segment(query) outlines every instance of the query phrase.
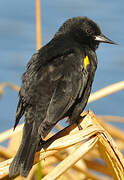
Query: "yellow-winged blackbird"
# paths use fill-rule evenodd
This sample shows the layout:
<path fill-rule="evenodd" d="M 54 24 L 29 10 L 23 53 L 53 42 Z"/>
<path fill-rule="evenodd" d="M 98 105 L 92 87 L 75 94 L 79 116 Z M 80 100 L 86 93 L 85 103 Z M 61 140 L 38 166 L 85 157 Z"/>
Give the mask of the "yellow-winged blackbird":
<path fill-rule="evenodd" d="M 115 43 L 103 35 L 98 25 L 94 22 L 86 17 L 76 17 L 66 21 L 60 28 L 51 41 L 43 47 L 36 52 L 32 57 L 27 65 L 26 71 L 22 77 L 22 84 L 21 88 L 19 92 L 19 102 L 17 108 L 16 117 L 16 121 L 14 127 L 16 127 L 20 119 L 24 113 L 25 118 L 24 122 L 23 135 L 22 139 L 21 144 L 17 153 L 9 168 L 9 173 L 10 177 L 20 174 L 26 177 L 32 167 L 33 162 L 35 153 L 37 151 L 41 138 L 47 137 L 47 135 L 55 125 L 58 121 L 68 116 L 70 123 L 76 122 L 79 118 L 81 113 L 84 109 L 87 103 L 89 97 L 94 76 L 97 66 L 97 57 L 95 51 L 97 49 L 100 42 L 115 44 Z"/>

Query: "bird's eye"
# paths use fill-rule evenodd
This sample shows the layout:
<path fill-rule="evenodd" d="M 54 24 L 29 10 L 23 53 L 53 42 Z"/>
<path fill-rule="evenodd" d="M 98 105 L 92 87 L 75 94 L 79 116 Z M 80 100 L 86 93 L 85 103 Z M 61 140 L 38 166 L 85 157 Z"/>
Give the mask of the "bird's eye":
<path fill-rule="evenodd" d="M 87 28 L 86 33 L 91 34 L 91 31 L 88 29 Z"/>

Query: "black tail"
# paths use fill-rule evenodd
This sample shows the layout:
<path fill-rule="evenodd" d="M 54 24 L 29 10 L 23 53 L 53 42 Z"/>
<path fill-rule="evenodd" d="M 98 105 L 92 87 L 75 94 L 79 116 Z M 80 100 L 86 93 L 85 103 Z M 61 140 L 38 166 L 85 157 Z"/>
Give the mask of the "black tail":
<path fill-rule="evenodd" d="M 17 153 L 10 166 L 9 171 L 9 176 L 12 177 L 16 176 L 20 174 L 20 175 L 25 177 L 27 176 L 29 172 L 32 167 L 36 150 L 37 150 L 37 147 L 40 141 L 40 136 L 38 136 L 38 128 L 36 128 L 35 123 L 35 122 L 31 123 L 25 123 L 23 131 L 23 135 L 21 144 Z"/>

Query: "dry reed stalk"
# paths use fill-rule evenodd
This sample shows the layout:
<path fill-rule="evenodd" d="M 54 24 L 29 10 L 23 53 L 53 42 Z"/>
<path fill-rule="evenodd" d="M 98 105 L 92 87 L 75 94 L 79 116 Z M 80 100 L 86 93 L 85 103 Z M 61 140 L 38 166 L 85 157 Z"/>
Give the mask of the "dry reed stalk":
<path fill-rule="evenodd" d="M 101 119 L 97 118 L 97 119 L 104 129 L 108 131 L 106 132 L 109 132 L 113 137 L 118 138 L 118 139 L 123 141 L 124 143 L 124 132 L 118 128 L 117 128 L 110 124 L 104 123 Z"/>
<path fill-rule="evenodd" d="M 0 96 L 3 95 L 4 89 L 6 87 L 6 83 L 4 82 L 0 84 Z"/>
<path fill-rule="evenodd" d="M 51 157 L 47 157 L 47 159 L 43 160 L 41 164 L 42 164 L 42 168 L 47 168 L 45 167 L 50 166 L 56 163 L 57 161 L 58 163 L 58 158 L 57 160 L 56 156 L 49 156 Z"/>
<path fill-rule="evenodd" d="M 79 133 L 77 138 L 77 135 L 74 133 L 76 128 L 76 132 L 77 130 L 76 124 L 72 125 L 66 128 L 55 135 L 47 141 L 46 140 L 45 146 L 44 148 L 48 147 L 49 148 L 45 149 L 45 153 L 43 149 L 41 150 L 40 159 L 44 159 L 49 156 L 50 156 L 55 153 L 59 151 L 57 150 L 62 150 L 60 149 L 67 147 L 65 146 L 69 147 L 70 145 L 70 140 L 72 144 L 73 144 L 77 142 L 77 143 L 81 141 L 81 138 L 79 138 Z M 0 163 L 0 177 L 4 177 L 5 174 L 5 177 L 8 173 L 9 164 L 11 163 L 12 159 L 8 160 L 4 162 Z M 68 144 L 67 141 L 67 137 L 65 135 L 66 140 L 64 140 L 62 136 L 67 134 L 67 135 L 69 138 Z M 74 143 L 71 140 L 71 136 L 70 138 L 69 131 L 71 135 L 72 133 L 73 138 L 76 138 L 72 140 L 74 140 Z M 66 141 L 66 144 L 65 142 L 64 147 L 62 143 L 65 141 Z M 88 131 L 87 133 L 87 139 L 89 136 Z M 83 135 L 85 134 L 86 136 L 86 131 L 84 131 Z M 56 142 L 55 144 L 55 140 L 56 138 Z M 53 143 L 50 145 L 48 144 Z M 80 133 L 80 131 L 77 132 Z M 93 133 L 94 134 L 95 130 Z M 82 136 L 81 133 L 80 135 Z M 86 118 L 87 120 L 87 117 Z"/>
<path fill-rule="evenodd" d="M 74 178 L 76 177 L 75 176 L 73 171 L 73 177 L 69 171 L 67 171 L 67 172 L 62 175 L 64 176 L 59 177 L 59 180 L 67 180 L 69 179 L 74 180 L 78 180 Z M 46 168 L 45 168 L 43 172 L 44 177 L 45 176 L 52 171 L 55 167 L 54 166 L 50 166 Z M 50 180 L 52 180 L 51 178 Z M 77 175 L 77 177 L 78 177 L 78 176 Z"/>
<path fill-rule="evenodd" d="M 123 180 L 124 178 L 124 160 L 122 155 L 118 150 L 117 146 L 115 146 L 115 145 L 111 140 L 110 142 L 110 138 L 112 140 L 108 134 L 106 132 L 105 134 L 99 137 L 98 146 L 102 156 L 106 163 L 108 168 L 111 173 L 112 177 L 113 175 L 114 180 Z M 109 136 L 109 140 L 108 142 L 108 138 Z M 105 136 L 106 135 L 108 136 Z"/>
<path fill-rule="evenodd" d="M 45 148 L 40 151 L 40 156 L 37 157 L 39 158 L 35 158 L 35 163 L 36 163 L 40 160 L 42 160 L 47 157 L 57 153 L 59 151 L 73 145 L 78 143 L 81 142 L 81 136 L 83 141 L 85 137 L 86 141 L 82 144 L 70 154 L 58 165 L 54 168 L 52 172 L 51 172 L 43 178 L 45 179 L 49 179 L 50 178 L 52 174 L 53 180 L 54 179 L 58 178 L 61 174 L 68 170 L 69 167 L 78 168 L 73 164 L 76 162 L 97 143 L 101 154 L 102 150 L 100 149 L 100 145 L 107 153 L 107 155 L 109 154 L 110 158 L 110 159 L 114 158 L 114 165 L 116 165 L 116 167 L 109 163 L 110 169 L 112 173 L 114 172 L 114 177 L 120 176 L 118 177 L 123 177 L 123 173 L 122 175 L 124 161 L 121 154 L 118 150 L 115 144 L 112 140 L 110 136 L 101 126 L 97 120 L 96 116 L 91 112 L 89 112 L 86 116 L 81 123 L 81 125 L 84 129 L 80 131 L 77 128 L 75 124 L 72 125 L 59 132 L 55 135 L 46 141 L 43 148 Z M 8 177 L 8 171 L 9 165 L 12 160 L 12 159 L 7 160 L 7 161 L 0 163 L 0 177 L 1 179 L 7 177 Z M 108 147 L 109 151 L 107 151 L 106 147 Z M 105 159 L 108 163 L 108 155 L 107 160 Z M 87 176 L 89 175 L 86 172 Z M 92 126 L 92 130 L 91 132 L 91 128 Z M 104 156 L 106 157 L 106 153 Z M 119 169 L 118 171 L 115 169 Z"/>
<path fill-rule="evenodd" d="M 108 116 L 104 115 L 100 116 L 102 115 L 100 115 L 96 117 L 100 118 L 102 121 L 113 122 L 115 122 L 124 123 L 124 117 L 114 116 L 106 115 Z"/>
<path fill-rule="evenodd" d="M 86 179 L 86 175 L 84 174 L 82 173 L 84 172 L 80 172 L 76 170 L 78 169 L 75 167 L 80 166 L 80 168 L 84 169 L 82 170 L 87 170 L 87 168 L 83 160 L 82 159 L 80 160 L 75 164 L 72 166 L 74 167 L 72 167 L 74 172 L 76 173 L 77 171 L 77 174 L 81 177 L 78 179 L 82 178 L 80 179 Z M 78 147 L 75 145 L 73 146 L 72 146 L 67 149 L 66 150 L 68 154 L 67 155 L 71 154 L 79 147 L 81 146 L 79 144 Z M 63 161 L 67 156 L 66 157 L 61 154 L 63 153 L 59 154 L 61 153 L 57 153 L 56 155 L 55 153 L 55 157 L 57 157 L 58 161 L 56 162 Z M 77 178 L 77 175 L 76 176 Z"/>
<path fill-rule="evenodd" d="M 83 144 L 76 150 L 65 159 L 56 167 L 54 168 L 52 172 L 51 172 L 42 179 L 45 180 L 50 180 L 48 179 L 54 180 L 56 179 L 61 175 L 67 170 L 74 164 L 84 155 L 86 155 L 84 154 L 90 151 L 88 150 L 91 150 L 96 143 L 98 139 L 97 137 L 93 137 L 93 138 L 89 140 Z"/>
<path fill-rule="evenodd" d="M 61 137 L 55 141 L 55 138 L 56 136 L 53 136 L 54 138 L 50 138 L 48 141 L 48 142 L 45 143 L 44 148 L 48 150 L 46 151 L 57 150 L 55 149 L 59 150 L 60 148 L 60 150 L 71 146 L 76 144 L 82 142 L 82 140 L 84 141 L 90 138 L 90 137 L 95 135 L 96 134 L 101 132 L 101 129 L 94 126 L 95 127 L 88 127 L 88 128 L 84 130 L 80 130 L 80 131 L 74 134 L 68 135 L 64 136 L 66 137 Z M 52 143 L 52 144 L 49 143 L 53 142 Z"/>
<path fill-rule="evenodd" d="M 118 166 L 115 166 L 111 165 L 109 162 L 109 167 L 111 167 L 110 169 L 112 174 L 116 180 L 117 179 L 118 179 L 119 176 L 119 179 L 123 179 L 124 177 L 123 171 L 124 165 L 123 157 L 118 150 L 115 144 L 115 142 L 114 144 L 111 138 L 108 134 L 107 132 L 103 133 L 105 132 L 101 133 L 101 136 L 99 133 L 100 138 L 99 138 L 101 141 L 101 137 L 104 136 L 105 136 L 105 140 L 107 141 L 107 146 L 108 144 L 109 151 L 111 151 L 110 155 L 109 153 L 108 153 L 111 158 L 110 157 L 111 162 L 114 156 L 115 163 L 114 165 L 116 164 Z M 106 143 L 104 140 L 103 147 L 106 148 Z M 60 170 L 59 168 L 59 172 L 60 174 Z M 48 178 L 50 177 L 48 174 Z M 111 146 L 109 145 L 110 143 L 111 145 Z M 51 175 L 53 175 L 52 172 Z M 108 158 L 107 161 L 108 163 Z M 119 168 L 119 173 L 118 171 Z M 114 148 L 114 152 L 113 150 Z"/>
<path fill-rule="evenodd" d="M 12 89 L 17 92 L 20 90 L 20 87 L 16 85 L 9 82 L 6 82 L 6 86 L 10 87 Z"/>
<path fill-rule="evenodd" d="M 116 140 L 116 144 L 117 144 L 120 150 L 124 150 L 124 141 Z"/>
<path fill-rule="evenodd" d="M 1 146 L 0 147 L 0 158 L 3 157 L 1 158 L 7 159 L 12 157 L 13 155 L 8 149 Z"/>
<path fill-rule="evenodd" d="M 84 160 L 90 160 L 94 161 L 94 158 L 96 158 L 100 159 L 101 157 L 101 156 L 97 148 L 97 147 L 93 149 L 90 153 L 91 154 L 87 154 L 84 158 Z"/>
<path fill-rule="evenodd" d="M 87 163 L 85 163 L 86 161 L 83 160 L 83 159 L 80 159 L 76 164 L 73 165 L 72 168 L 73 168 L 73 170 L 77 171 L 78 174 L 80 173 L 80 176 L 83 175 L 83 177 L 81 177 L 81 180 L 84 178 L 84 179 L 86 179 L 86 177 L 88 177 L 91 178 L 92 177 L 92 179 L 100 179 L 101 178 L 95 175 L 93 175 L 91 172 L 88 172 L 88 168 L 91 168 L 91 166 L 89 167 Z M 66 150 L 68 154 L 70 154 L 81 145 L 80 144 L 76 144 L 76 145 L 70 147 L 67 149 Z M 62 154 L 59 154 L 57 153 L 57 154 L 55 154 L 55 157 L 57 157 L 58 158 L 58 161 L 61 161 L 67 157 L 63 156 Z M 104 170 L 102 171 L 101 169 L 104 167 L 99 163 L 98 167 L 99 169 L 97 170 L 99 172 L 99 169 L 101 170 L 100 172 L 102 173 L 103 172 L 103 173 L 107 171 L 108 172 L 107 170 L 107 167 L 105 168 L 106 171 L 104 171 Z M 95 155 L 94 154 L 92 154 L 92 152 L 89 153 L 87 154 L 89 156 L 90 153 L 90 157 L 89 158 L 90 158 L 90 160 L 93 159 L 94 156 L 96 158 L 98 157 L 98 155 L 96 155 L 96 153 L 95 153 Z M 94 167 L 93 165 L 95 165 L 95 162 L 94 161 L 90 161 L 92 163 L 92 166 Z M 101 169 L 99 168 L 99 165 L 100 165 Z M 93 168 L 93 170 L 96 170 L 96 169 Z M 108 175 L 108 173 L 104 173 Z M 110 173 L 109 173 L 110 176 Z M 96 152 L 96 150 L 95 151 Z M 76 176 L 76 177 L 78 177 Z M 85 158 L 84 158 L 85 159 Z M 56 161 L 57 162 L 57 161 Z M 88 162 L 89 162 L 89 161 Z"/>
<path fill-rule="evenodd" d="M 87 170 L 83 169 L 79 166 L 74 166 L 78 173 L 83 173 L 84 174 L 86 178 L 84 179 L 98 180 L 104 180 L 104 179 L 100 177 L 102 176 L 95 175 Z"/>
<path fill-rule="evenodd" d="M 95 161 L 90 161 L 92 160 L 88 161 L 90 160 L 85 160 L 85 162 L 87 166 L 87 167 L 100 173 L 102 173 L 106 175 L 111 175 L 107 167 L 107 166 L 104 165 L 100 163 Z"/>
<path fill-rule="evenodd" d="M 38 50 L 41 46 L 41 30 L 40 17 L 40 0 L 36 0 L 36 50 Z"/>
<path fill-rule="evenodd" d="M 18 92 L 20 88 L 18 86 L 8 82 L 4 82 L 0 84 L 0 96 L 3 95 L 4 91 L 5 86 L 6 87 L 9 87 L 15 91 L 17 91 Z"/>
<path fill-rule="evenodd" d="M 84 172 L 88 171 L 87 167 L 86 166 L 86 165 L 82 159 L 80 159 L 77 163 L 72 166 L 71 169 L 73 170 L 72 174 L 73 176 L 75 175 L 77 179 L 79 179 L 83 180 L 83 179 L 85 180 L 87 176 L 86 175 Z M 64 152 L 64 155 L 61 153 L 54 154 L 56 155 L 54 156 L 58 158 L 58 161 L 56 162 L 63 161 L 67 156 L 67 155 L 72 154 L 76 149 L 80 147 L 80 144 L 75 144 L 77 145 L 72 146 L 67 149 L 66 150 L 67 153 L 66 153 L 66 157 Z M 88 177 L 92 177 L 91 176 L 98 179 L 97 177 L 94 177 L 94 175 L 90 173 L 89 172 Z M 81 170 L 82 169 L 81 173 L 78 168 L 79 166 Z M 76 175 L 74 173 L 75 171 Z"/>
<path fill-rule="evenodd" d="M 69 170 L 65 173 L 63 174 L 66 176 L 67 180 L 72 179 L 70 180 L 75 180 L 80 179 L 80 174 L 74 171 L 71 171 Z M 63 176 L 63 175 L 59 177 L 59 179 L 64 177 Z"/>
<path fill-rule="evenodd" d="M 99 152 L 100 152 L 108 167 L 111 173 L 111 174 L 115 180 L 123 180 L 124 178 L 124 160 L 123 156 L 119 150 L 117 146 L 110 135 L 107 131 L 102 132 L 104 133 L 98 134 L 99 139 L 98 142 L 98 146 Z M 103 129 L 103 127 L 99 124 L 98 123 L 97 119 L 94 114 L 91 114 L 92 118 L 94 122 L 94 124 L 96 124 Z"/>
<path fill-rule="evenodd" d="M 72 169 L 76 172 L 81 175 L 83 175 L 84 179 L 88 178 L 87 177 L 85 173 L 87 170 L 88 172 L 88 169 L 82 157 L 79 161 L 76 161 L 78 162 L 74 164 L 71 168 Z M 75 150 L 79 147 L 81 146 L 79 144 L 79 146 L 75 148 Z M 77 168 L 80 167 L 81 171 Z M 71 150 L 70 154 L 73 153 Z M 91 176 L 93 177 L 92 173 Z M 75 147 L 75 146 L 74 145 L 74 147 Z"/>
<path fill-rule="evenodd" d="M 124 89 L 124 81 L 120 81 L 120 82 L 115 83 L 106 87 L 95 92 L 91 94 L 89 98 L 88 103 L 90 103 L 97 100 L 109 95 L 119 91 L 123 89 Z"/>
<path fill-rule="evenodd" d="M 37 169 L 37 164 L 35 164 L 32 168 L 32 169 L 29 174 L 28 177 L 24 178 L 24 180 L 33 180 L 36 175 Z"/>
<path fill-rule="evenodd" d="M 9 167 L 13 159 L 12 157 L 11 159 L 9 159 L 5 161 L 0 163 L 0 179 L 2 179 L 7 178 L 8 180 L 12 178 L 9 178 Z M 40 154 L 40 158 L 37 158 L 37 152 L 35 158 L 35 163 L 34 161 L 35 164 L 39 162 L 41 160 L 43 160 L 48 157 L 53 155 L 59 151 L 56 150 L 52 150 L 52 151 L 45 152 L 47 151 L 45 151 Z"/>
<path fill-rule="evenodd" d="M 43 176 L 44 176 L 50 172 L 55 166 L 54 166 L 58 160 L 55 156 L 51 156 L 53 157 L 49 157 L 43 161 L 42 160 L 42 164 L 41 162 Z M 67 179 L 76 180 L 81 178 L 82 180 L 84 179 L 84 175 L 80 174 L 78 173 L 80 172 L 77 172 L 73 171 L 73 173 L 69 171 L 68 171 L 60 178 L 58 179 L 61 180 L 61 179 L 65 180 Z M 31 171 L 26 179 L 27 180 L 31 180 L 31 179 L 33 180 L 34 175 L 35 176 L 37 169 L 37 165 L 34 165 Z"/>
<path fill-rule="evenodd" d="M 108 153 L 111 158 L 110 159 L 112 160 L 114 156 L 114 159 L 117 166 L 114 167 L 113 165 L 109 164 L 109 168 L 111 166 L 110 170 L 111 168 L 113 171 L 111 171 L 113 176 L 115 177 L 113 178 L 117 179 L 119 176 L 120 180 L 122 178 L 123 180 L 124 176 L 123 173 L 124 163 L 122 155 L 121 155 L 116 146 L 115 143 L 114 144 L 111 138 L 108 134 L 107 132 L 102 132 L 101 135 L 99 133 L 100 138 L 99 138 L 101 141 L 101 137 L 104 136 L 106 141 L 107 141 L 107 146 L 108 144 L 109 151 L 111 151 L 111 152 L 110 154 Z M 103 147 L 106 148 L 106 143 L 104 140 Z M 49 179 L 50 175 L 49 177 L 50 173 L 48 176 Z M 60 174 L 60 170 L 59 168 L 59 172 Z M 119 168 L 119 172 L 117 171 Z M 102 126 L 101 129 L 103 129 Z M 112 154 L 113 152 L 113 155 L 110 155 Z M 52 172 L 51 175 L 53 175 Z M 113 173 L 114 172 L 114 175 Z M 47 176 L 46 177 L 47 179 Z"/>
<path fill-rule="evenodd" d="M 13 132 L 13 128 L 3 132 L 4 133 L 0 133 L 0 142 L 2 142 L 13 136 L 17 135 L 15 134 L 17 133 L 21 131 L 22 131 L 23 123 L 22 125 L 18 125 L 18 126 Z"/>
<path fill-rule="evenodd" d="M 13 179 L 16 180 L 24 180 L 26 179 L 20 176 L 17 177 Z M 9 180 L 7 179 L 9 178 L 5 179 L 5 180 Z M 31 179 L 30 178 L 30 180 L 31 180 Z"/>

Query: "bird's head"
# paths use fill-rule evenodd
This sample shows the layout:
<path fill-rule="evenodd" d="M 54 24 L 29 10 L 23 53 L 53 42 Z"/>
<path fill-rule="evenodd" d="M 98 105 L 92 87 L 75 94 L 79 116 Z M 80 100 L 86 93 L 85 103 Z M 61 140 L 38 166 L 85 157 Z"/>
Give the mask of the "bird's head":
<path fill-rule="evenodd" d="M 64 35 L 65 34 L 73 39 L 79 43 L 83 46 L 89 46 L 91 49 L 96 50 L 98 47 L 99 43 L 103 42 L 104 43 L 116 44 L 116 43 L 104 36 L 101 31 L 98 25 L 90 19 L 86 17 L 75 17 L 73 18 L 68 20 L 63 24 L 55 35 L 55 37 L 60 35 Z"/>

